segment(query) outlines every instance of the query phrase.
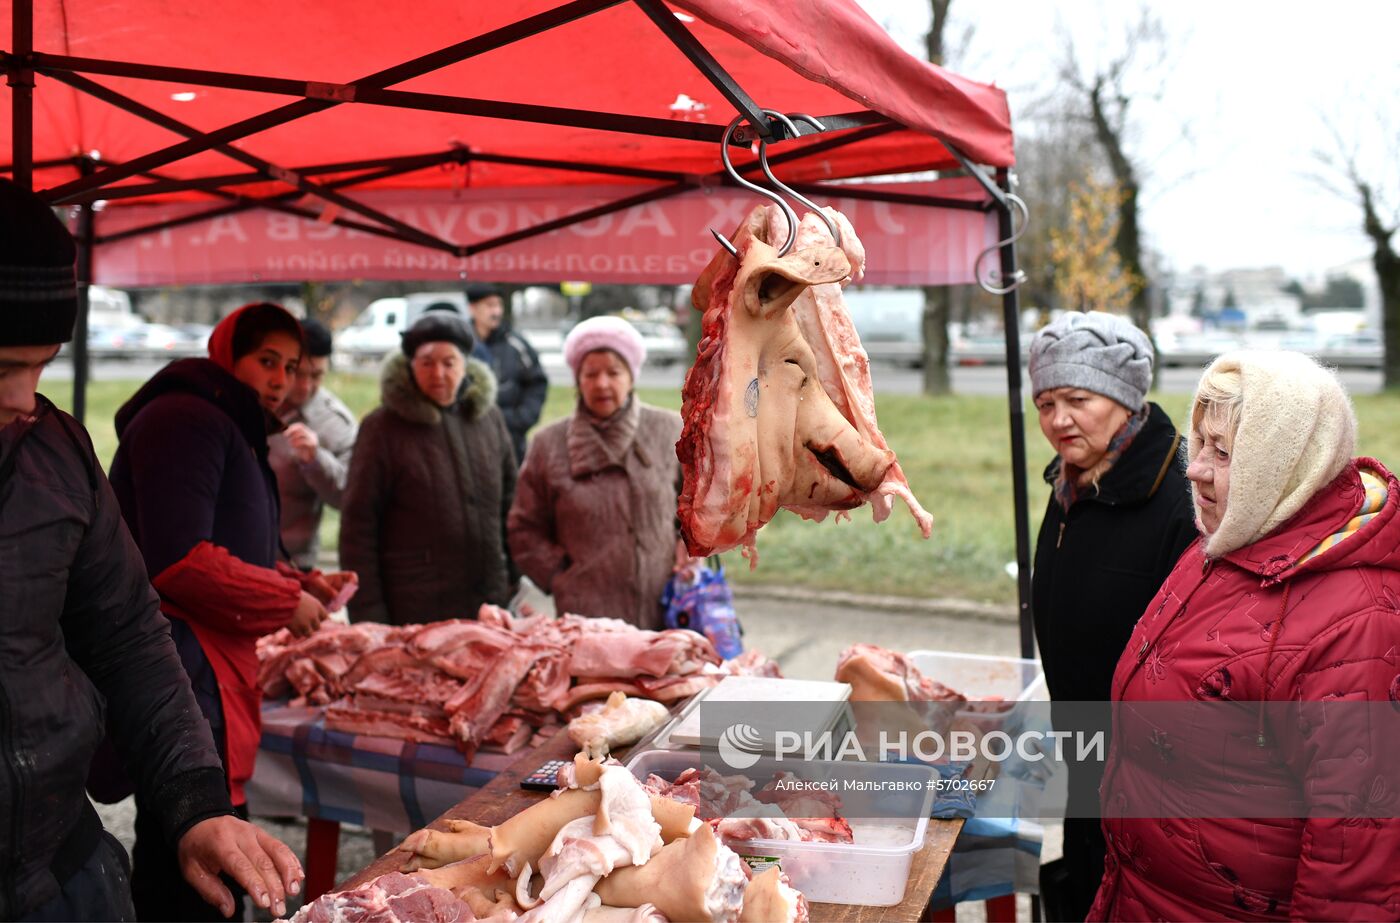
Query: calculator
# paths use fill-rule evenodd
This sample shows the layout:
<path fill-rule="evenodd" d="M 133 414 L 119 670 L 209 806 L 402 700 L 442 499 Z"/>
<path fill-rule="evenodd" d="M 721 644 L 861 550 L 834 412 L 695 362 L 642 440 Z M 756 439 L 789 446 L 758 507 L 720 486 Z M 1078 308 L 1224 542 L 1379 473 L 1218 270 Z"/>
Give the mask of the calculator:
<path fill-rule="evenodd" d="M 527 790 L 551 792 L 557 787 L 557 775 L 559 770 L 573 761 L 553 759 L 544 763 L 530 774 L 520 781 L 520 787 Z"/>

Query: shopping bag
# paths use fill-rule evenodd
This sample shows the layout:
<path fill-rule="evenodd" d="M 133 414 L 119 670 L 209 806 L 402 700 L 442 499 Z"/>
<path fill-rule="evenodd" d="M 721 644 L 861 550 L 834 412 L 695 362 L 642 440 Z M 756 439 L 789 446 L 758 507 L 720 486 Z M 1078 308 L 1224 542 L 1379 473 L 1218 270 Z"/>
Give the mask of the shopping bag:
<path fill-rule="evenodd" d="M 662 596 L 665 627 L 673 629 L 688 629 L 706 635 L 721 658 L 727 661 L 743 652 L 742 633 L 733 605 L 733 597 L 718 556 L 712 556 L 705 563 L 685 568 L 673 574 Z"/>

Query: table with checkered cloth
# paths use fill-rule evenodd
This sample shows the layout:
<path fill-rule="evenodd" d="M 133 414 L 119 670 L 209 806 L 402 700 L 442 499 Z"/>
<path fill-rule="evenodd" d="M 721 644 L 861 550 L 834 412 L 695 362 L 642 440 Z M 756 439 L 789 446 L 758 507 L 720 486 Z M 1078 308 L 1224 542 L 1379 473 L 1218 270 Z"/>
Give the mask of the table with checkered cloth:
<path fill-rule="evenodd" d="M 406 831 L 419 829 L 482 787 L 522 755 L 479 752 L 470 763 L 456 748 L 373 736 L 358 735 L 325 729 L 321 709 L 266 703 L 262 715 L 262 734 L 254 776 L 245 788 L 251 813 L 262 816 L 292 816 L 355 824 L 379 830 Z"/>

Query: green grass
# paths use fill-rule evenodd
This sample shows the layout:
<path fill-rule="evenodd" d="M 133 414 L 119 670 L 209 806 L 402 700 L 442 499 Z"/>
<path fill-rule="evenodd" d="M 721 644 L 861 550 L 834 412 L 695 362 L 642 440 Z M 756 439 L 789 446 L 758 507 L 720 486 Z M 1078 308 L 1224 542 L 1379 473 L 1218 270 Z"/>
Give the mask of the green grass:
<path fill-rule="evenodd" d="M 741 583 L 796 584 L 810 588 L 925 597 L 951 596 L 994 602 L 1014 602 L 1016 585 L 1003 568 L 1015 558 L 1007 407 L 1003 398 L 964 396 L 938 398 L 888 395 L 877 398 L 880 424 L 922 503 L 935 515 L 934 537 L 925 543 L 901 503 L 887 522 L 875 526 L 867 509 L 854 510 L 850 522 L 809 523 L 783 512 L 758 534 L 759 566 L 752 572 L 736 551 L 725 556 L 726 569 Z M 1400 465 L 1400 401 L 1393 394 L 1355 397 L 1361 428 L 1360 453 Z M 88 423 L 101 461 L 109 463 L 116 446 L 112 415 L 140 385 L 138 381 L 93 381 L 88 394 Z M 1039 524 L 1048 492 L 1039 475 L 1052 456 L 1032 416 L 1027 416 L 1027 434 L 1032 542 Z M 374 377 L 332 374 L 327 385 L 361 417 L 378 404 L 378 386 Z M 552 388 L 542 418 L 543 424 L 570 413 L 574 399 L 571 389 Z M 642 389 L 641 398 L 658 406 L 679 408 L 680 394 L 672 389 Z M 1190 403 L 1188 394 L 1153 396 L 1180 424 Z M 321 531 L 326 548 L 335 546 L 339 516 L 329 510 Z M 56 382 L 49 395 L 65 407 L 72 389 Z"/>

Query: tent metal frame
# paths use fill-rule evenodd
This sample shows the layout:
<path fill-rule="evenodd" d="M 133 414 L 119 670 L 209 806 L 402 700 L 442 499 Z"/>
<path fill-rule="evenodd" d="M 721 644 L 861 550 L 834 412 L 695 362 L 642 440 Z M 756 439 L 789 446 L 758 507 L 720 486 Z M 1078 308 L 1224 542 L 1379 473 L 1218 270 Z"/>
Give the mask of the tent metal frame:
<path fill-rule="evenodd" d="M 74 411 L 83 419 L 88 366 L 86 343 L 87 299 L 95 246 L 237 212 L 263 207 L 465 257 L 696 188 L 734 183 L 723 170 L 697 175 L 603 163 L 508 156 L 458 148 L 414 155 L 287 168 L 233 146 L 236 141 L 335 106 L 358 104 L 568 126 L 720 144 L 723 125 L 397 90 L 392 86 L 625 3 L 635 4 L 746 120 L 732 143 L 746 146 L 759 138 L 772 143 L 793 137 L 782 121 L 770 118 L 661 0 L 575 0 L 346 83 L 267 77 L 34 52 L 34 0 L 12 0 L 11 49 L 0 53 L 12 97 L 12 163 L 2 170 L 24 189 L 33 187 L 33 170 L 69 164 L 79 169 L 79 177 L 38 193 L 53 205 L 78 205 L 77 244 L 81 306 L 74 344 Z M 470 245 L 455 244 L 400 221 L 341 192 L 379 179 L 474 161 L 660 182 L 620 199 Z M 103 163 L 90 156 L 36 163 L 33 159 L 33 89 L 39 73 L 181 136 L 184 140 L 120 163 Z M 98 82 L 87 75 L 123 77 L 291 96 L 293 101 L 211 131 L 200 131 Z M 1019 297 L 1015 289 L 1003 295 L 1022 657 L 1033 657 L 1028 499 L 1019 337 Z M 793 184 L 801 193 L 996 212 L 1001 241 L 1012 238 L 1011 175 L 1006 167 L 989 176 L 945 138 L 937 139 L 985 191 L 988 199 L 980 202 L 817 183 Z M 207 211 L 102 236 L 95 233 L 94 203 L 177 192 L 203 192 L 223 200 Z M 877 112 L 861 111 L 819 116 L 829 137 L 771 157 L 772 165 L 809 157 L 904 127 Z M 249 171 L 191 179 L 170 178 L 157 172 L 166 165 L 212 150 L 248 166 Z M 1000 244 L 1001 278 L 1016 277 L 1015 243 Z M 288 185 L 290 190 L 266 195 L 243 195 L 237 187 L 270 182 Z M 323 201 L 327 215 L 304 204 L 309 197 Z M 821 133 L 802 122 L 799 136 Z M 742 174 L 760 169 L 754 162 L 738 168 Z M 138 176 L 147 181 L 117 185 Z"/>

